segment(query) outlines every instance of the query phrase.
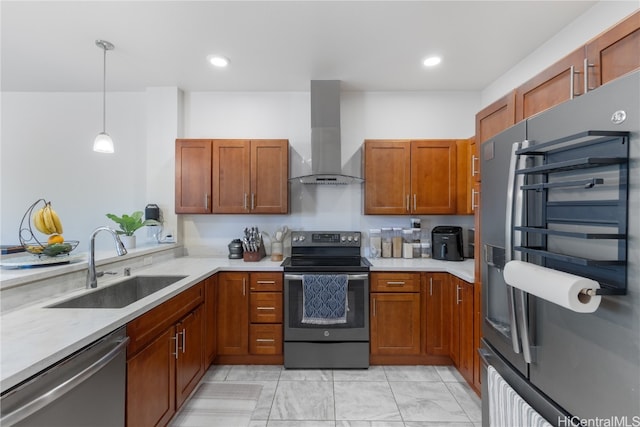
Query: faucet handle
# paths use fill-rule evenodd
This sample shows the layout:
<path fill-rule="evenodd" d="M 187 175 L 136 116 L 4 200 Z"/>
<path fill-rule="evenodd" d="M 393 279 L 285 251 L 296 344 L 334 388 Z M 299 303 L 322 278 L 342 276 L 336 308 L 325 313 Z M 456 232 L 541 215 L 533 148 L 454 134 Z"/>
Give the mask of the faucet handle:
<path fill-rule="evenodd" d="M 124 270 L 124 276 L 130 276 L 131 274 L 131 268 L 129 267 L 125 267 Z"/>

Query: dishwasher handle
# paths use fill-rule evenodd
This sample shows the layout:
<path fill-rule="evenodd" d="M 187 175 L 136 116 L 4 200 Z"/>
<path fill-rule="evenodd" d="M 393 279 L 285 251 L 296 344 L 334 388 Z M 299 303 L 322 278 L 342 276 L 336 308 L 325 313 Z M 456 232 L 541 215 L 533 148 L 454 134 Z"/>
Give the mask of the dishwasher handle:
<path fill-rule="evenodd" d="M 129 337 L 125 337 L 116 341 L 116 346 L 95 362 L 77 374 L 43 394 L 35 398 L 21 407 L 3 416 L 0 420 L 0 425 L 13 425 L 25 419 L 72 390 L 81 384 L 99 371 L 116 357 L 128 345 Z"/>

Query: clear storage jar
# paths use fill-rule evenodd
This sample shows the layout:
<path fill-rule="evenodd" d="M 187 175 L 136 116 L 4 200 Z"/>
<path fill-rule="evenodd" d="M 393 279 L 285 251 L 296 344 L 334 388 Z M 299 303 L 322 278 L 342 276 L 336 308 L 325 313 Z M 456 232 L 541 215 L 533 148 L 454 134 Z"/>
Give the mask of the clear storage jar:
<path fill-rule="evenodd" d="M 391 228 L 381 228 L 382 240 L 382 258 L 388 258 L 392 257 L 392 252 L 393 232 Z"/>
<path fill-rule="evenodd" d="M 370 257 L 374 258 L 378 258 L 382 256 L 382 240 L 381 229 L 370 229 L 369 236 L 369 240 L 370 244 L 369 253 Z"/>
<path fill-rule="evenodd" d="M 402 228 L 395 228 L 395 226 L 392 230 L 393 234 L 392 241 L 392 252 L 394 258 L 402 258 L 402 243 L 403 245 L 402 236 Z"/>

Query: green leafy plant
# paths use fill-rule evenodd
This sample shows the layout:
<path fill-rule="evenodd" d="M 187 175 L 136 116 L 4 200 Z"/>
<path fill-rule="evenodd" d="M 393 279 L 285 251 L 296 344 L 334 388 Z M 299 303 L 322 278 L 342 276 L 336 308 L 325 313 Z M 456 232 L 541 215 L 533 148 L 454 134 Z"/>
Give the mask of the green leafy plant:
<path fill-rule="evenodd" d="M 142 220 L 143 212 L 141 211 L 136 211 L 130 215 L 124 214 L 120 217 L 110 213 L 106 214 L 107 217 L 115 222 L 120 226 L 120 230 L 115 231 L 119 234 L 123 234 L 127 236 L 133 236 L 136 230 L 144 226 L 151 225 L 159 225 L 160 223 L 155 220 Z"/>

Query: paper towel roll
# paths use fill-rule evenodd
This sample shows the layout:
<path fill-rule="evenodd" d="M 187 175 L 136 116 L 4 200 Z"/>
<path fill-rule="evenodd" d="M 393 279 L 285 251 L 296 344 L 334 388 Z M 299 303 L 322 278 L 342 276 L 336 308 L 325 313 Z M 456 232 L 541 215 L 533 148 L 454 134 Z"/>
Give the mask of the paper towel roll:
<path fill-rule="evenodd" d="M 506 283 L 514 287 L 541 298 L 579 313 L 592 313 L 599 307 L 601 300 L 601 295 L 590 296 L 579 292 L 583 289 L 600 289 L 599 283 L 591 279 L 551 269 L 521 261 L 509 261 L 505 266 L 503 274 Z"/>

